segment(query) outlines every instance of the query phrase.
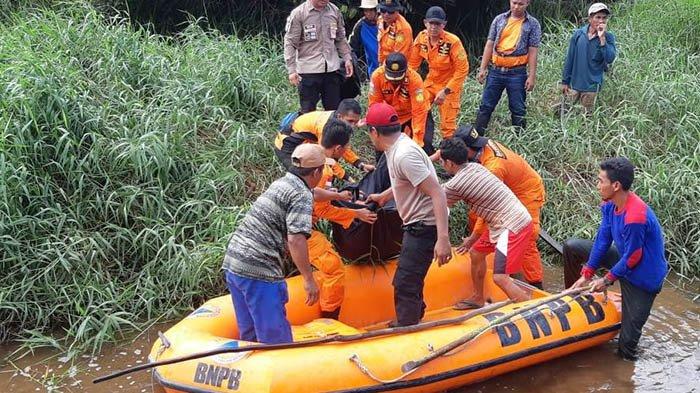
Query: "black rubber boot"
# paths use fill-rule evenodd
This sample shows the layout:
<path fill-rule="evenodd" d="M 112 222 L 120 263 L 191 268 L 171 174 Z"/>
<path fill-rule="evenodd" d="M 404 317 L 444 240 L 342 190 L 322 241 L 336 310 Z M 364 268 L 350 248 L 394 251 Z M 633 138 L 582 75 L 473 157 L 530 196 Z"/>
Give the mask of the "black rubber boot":
<path fill-rule="evenodd" d="M 338 308 L 332 311 L 321 311 L 321 317 L 323 318 L 339 320 L 338 319 L 340 311 L 340 308 Z"/>

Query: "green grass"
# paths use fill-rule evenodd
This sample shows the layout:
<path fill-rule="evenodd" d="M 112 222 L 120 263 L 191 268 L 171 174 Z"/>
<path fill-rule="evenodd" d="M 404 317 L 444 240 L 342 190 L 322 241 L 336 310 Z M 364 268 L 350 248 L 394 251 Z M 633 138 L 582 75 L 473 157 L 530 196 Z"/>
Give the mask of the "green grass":
<path fill-rule="evenodd" d="M 296 94 L 286 81 L 280 44 L 260 36 L 242 40 L 192 28 L 170 39 L 132 28 L 122 20 L 107 20 L 89 7 L 65 3 L 45 10 L 25 9 L 0 17 L 0 284 L 0 340 L 23 340 L 29 347 L 46 346 L 96 351 L 105 342 L 121 339 L 125 331 L 143 328 L 156 320 L 176 319 L 205 299 L 225 291 L 219 270 L 225 244 L 248 205 L 280 172 L 272 156 L 271 138 L 280 117 L 298 106 Z M 627 155 L 640 167 L 635 189 L 654 208 L 664 227 L 672 266 L 684 276 L 695 277 L 700 271 L 700 211 L 696 205 L 700 195 L 700 130 L 699 3 L 647 1 L 617 9 L 609 28 L 618 35 L 620 54 L 599 99 L 599 110 L 588 119 L 574 111 L 560 120 L 552 114 L 565 48 L 573 27 L 559 25 L 547 34 L 539 61 L 538 88 L 528 99 L 531 126 L 520 136 L 507 126 L 509 117 L 504 101 L 493 117 L 491 135 L 524 155 L 545 178 L 548 194 L 543 226 L 556 237 L 593 236 L 599 220 L 594 179 L 600 159 L 614 155 Z M 483 89 L 470 75 L 463 96 L 462 121 L 472 121 Z M 464 211 L 458 211 L 452 226 L 456 235 L 464 225 Z M 361 132 L 354 142 L 367 143 Z"/>

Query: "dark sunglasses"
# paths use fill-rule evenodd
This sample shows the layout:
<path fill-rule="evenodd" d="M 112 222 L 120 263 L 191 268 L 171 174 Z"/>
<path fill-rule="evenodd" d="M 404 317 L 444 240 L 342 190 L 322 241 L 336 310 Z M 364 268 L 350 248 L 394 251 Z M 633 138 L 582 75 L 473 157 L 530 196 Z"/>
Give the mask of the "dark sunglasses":
<path fill-rule="evenodd" d="M 393 14 L 397 12 L 398 11 L 394 10 L 390 11 L 385 9 L 381 9 L 380 12 L 380 13 L 385 14 Z"/>

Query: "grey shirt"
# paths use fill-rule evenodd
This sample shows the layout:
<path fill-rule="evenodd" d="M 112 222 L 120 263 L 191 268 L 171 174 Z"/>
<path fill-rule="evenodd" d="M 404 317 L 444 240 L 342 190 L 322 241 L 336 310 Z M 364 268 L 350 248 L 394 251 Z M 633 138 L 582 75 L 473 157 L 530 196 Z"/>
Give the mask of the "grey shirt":
<path fill-rule="evenodd" d="M 412 139 L 402 133 L 393 146 L 385 152 L 392 189 L 398 212 L 404 224 L 409 224 L 421 221 L 427 225 L 435 225 L 436 223 L 431 197 L 419 191 L 418 187 L 427 177 L 432 176 L 437 181 L 435 169 L 430 159 L 421 147 L 416 144 Z"/>
<path fill-rule="evenodd" d="M 351 50 L 347 41 L 343 17 L 338 7 L 330 3 L 322 10 L 315 9 L 309 0 L 307 0 L 292 11 L 287 19 L 284 40 L 284 57 L 288 74 L 299 73 L 319 73 L 334 72 L 340 68 L 340 62 L 339 53 L 345 62 L 351 60 Z"/>
<path fill-rule="evenodd" d="M 277 281 L 285 278 L 285 257 L 288 252 L 286 241 L 288 234 L 303 234 L 309 237 L 312 229 L 312 218 L 313 196 L 311 190 L 302 179 L 288 172 L 285 176 L 273 182 L 265 192 L 257 198 L 230 239 L 223 263 L 223 268 L 239 275 L 249 278 L 268 281 Z"/>

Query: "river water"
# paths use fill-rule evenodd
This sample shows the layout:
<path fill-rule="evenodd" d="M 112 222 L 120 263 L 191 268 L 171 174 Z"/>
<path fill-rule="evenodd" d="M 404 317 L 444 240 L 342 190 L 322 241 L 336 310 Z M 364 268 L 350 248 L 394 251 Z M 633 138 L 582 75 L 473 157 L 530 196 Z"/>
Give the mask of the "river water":
<path fill-rule="evenodd" d="M 611 342 L 604 345 L 456 390 L 451 393 L 532 392 L 559 392 L 576 393 L 609 392 L 700 392 L 700 305 L 689 298 L 697 294 L 697 287 L 683 293 L 674 287 L 671 281 L 657 298 L 640 344 L 641 352 L 638 362 L 623 361 L 614 354 L 615 343 Z M 157 330 L 165 331 L 170 325 L 155 325 L 127 343 L 106 348 L 96 357 L 84 356 L 70 360 L 52 351 L 43 350 L 11 362 L 1 360 L 0 369 L 0 392 L 97 392 L 120 391 L 142 393 L 163 391 L 153 384 L 150 371 L 142 371 L 97 385 L 91 384 L 93 378 L 121 369 L 145 363 L 151 344 L 157 337 Z M 546 267 L 546 289 L 551 292 L 561 291 L 561 267 Z M 16 348 L 11 346 L 0 347 L 0 359 L 4 358 Z"/>

